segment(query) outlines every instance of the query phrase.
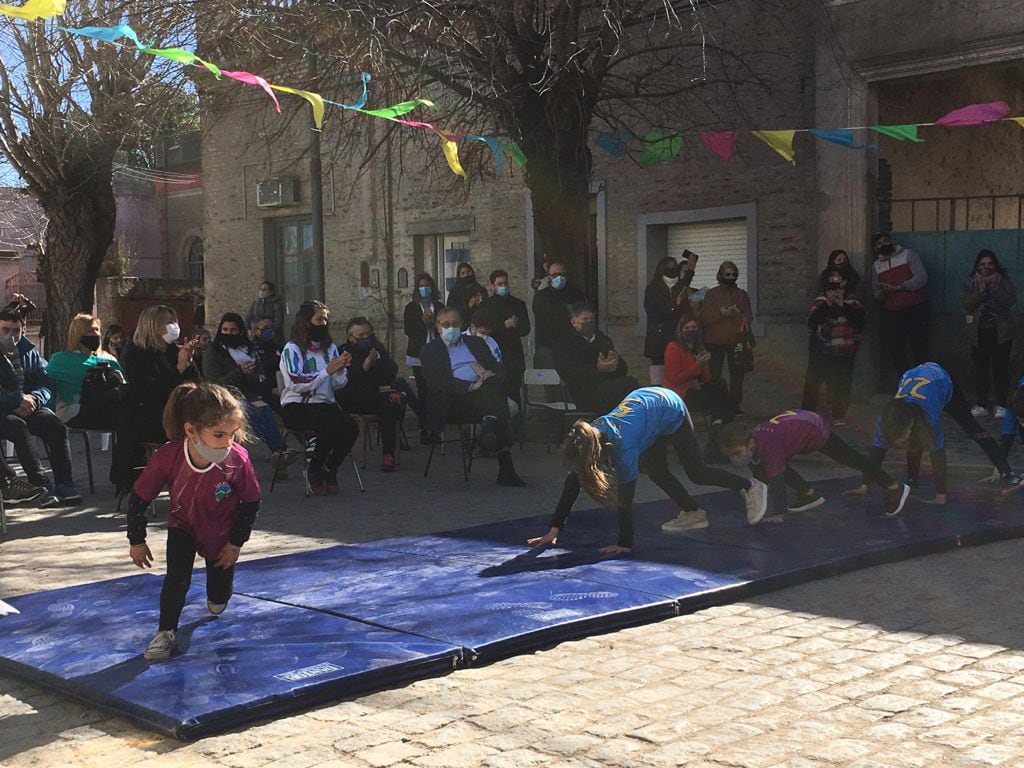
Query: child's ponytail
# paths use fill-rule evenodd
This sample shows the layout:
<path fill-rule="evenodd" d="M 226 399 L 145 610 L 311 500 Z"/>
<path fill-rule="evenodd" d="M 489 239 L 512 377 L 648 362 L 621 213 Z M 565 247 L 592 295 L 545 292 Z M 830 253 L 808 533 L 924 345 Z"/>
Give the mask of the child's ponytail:
<path fill-rule="evenodd" d="M 186 382 L 176 387 L 169 397 L 162 414 L 162 425 L 169 440 L 179 440 L 185 438 L 184 424 L 189 423 L 200 429 L 214 426 L 224 421 L 232 421 L 237 424 L 236 441 L 245 442 L 249 439 L 248 422 L 243 404 L 230 389 L 217 384 Z"/>
<path fill-rule="evenodd" d="M 575 422 L 563 448 L 563 457 L 567 466 L 576 472 L 582 487 L 592 499 L 604 506 L 613 507 L 617 504 L 616 485 L 613 474 L 607 467 L 602 458 L 602 436 L 599 430 L 584 419 Z"/>

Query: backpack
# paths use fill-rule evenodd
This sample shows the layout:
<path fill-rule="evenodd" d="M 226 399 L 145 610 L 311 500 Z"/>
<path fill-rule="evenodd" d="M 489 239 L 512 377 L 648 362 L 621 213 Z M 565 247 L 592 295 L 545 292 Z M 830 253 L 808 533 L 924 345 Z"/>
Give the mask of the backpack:
<path fill-rule="evenodd" d="M 116 414 L 120 401 L 120 379 L 107 362 L 100 362 L 88 370 L 83 381 L 78 414 L 74 419 L 76 428 L 95 430 L 113 430 L 116 423 Z"/>

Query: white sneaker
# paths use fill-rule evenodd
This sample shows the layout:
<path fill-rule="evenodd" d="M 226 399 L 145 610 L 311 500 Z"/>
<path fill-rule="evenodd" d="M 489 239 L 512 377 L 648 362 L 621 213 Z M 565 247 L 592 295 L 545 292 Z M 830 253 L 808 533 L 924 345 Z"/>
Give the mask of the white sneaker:
<path fill-rule="evenodd" d="M 227 606 L 227 602 L 220 604 L 213 603 L 208 600 L 207 603 L 207 609 L 210 614 L 214 616 L 218 616 L 223 613 Z"/>
<path fill-rule="evenodd" d="M 1006 408 L 1001 406 L 996 406 L 994 413 L 994 417 L 997 419 L 1002 419 L 1006 416 L 1007 410 Z"/>
<path fill-rule="evenodd" d="M 143 653 L 144 658 L 148 660 L 164 660 L 168 658 L 175 647 L 176 643 L 174 630 L 162 630 L 157 632 Z"/>
<path fill-rule="evenodd" d="M 988 415 L 987 409 L 979 405 L 976 405 L 972 407 L 970 412 L 973 417 L 977 418 Z"/>
<path fill-rule="evenodd" d="M 670 533 L 680 533 L 689 530 L 707 528 L 708 524 L 707 513 L 701 509 L 695 510 L 681 511 L 677 517 L 662 524 L 661 528 L 663 532 Z"/>
<path fill-rule="evenodd" d="M 740 491 L 745 500 L 747 520 L 750 525 L 755 525 L 763 518 L 767 510 L 768 500 L 767 485 L 756 479 L 751 479 L 752 484 L 749 490 Z"/>
<path fill-rule="evenodd" d="M 822 506 L 826 501 L 825 497 L 814 491 L 812 496 L 798 497 L 794 503 L 786 508 L 788 512 L 802 512 L 811 510 Z"/>

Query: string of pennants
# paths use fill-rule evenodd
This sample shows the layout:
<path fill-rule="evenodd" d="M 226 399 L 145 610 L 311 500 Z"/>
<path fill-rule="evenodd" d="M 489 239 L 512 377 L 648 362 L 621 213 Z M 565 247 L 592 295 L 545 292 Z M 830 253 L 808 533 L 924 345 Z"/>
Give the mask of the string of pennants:
<path fill-rule="evenodd" d="M 482 142 L 488 146 L 495 158 L 498 178 L 502 176 L 506 157 L 519 167 L 526 166 L 526 158 L 517 142 L 462 132 L 450 133 L 429 122 L 405 119 L 406 115 L 420 107 L 435 107 L 429 99 L 418 98 L 377 109 L 367 109 L 369 73 L 361 73 L 362 94 L 355 102 L 348 104 L 330 100 L 315 92 L 271 83 L 254 73 L 223 69 L 182 48 L 157 48 L 146 45 L 128 24 L 107 27 L 57 28 L 66 33 L 118 45 L 131 44 L 140 52 L 206 70 L 219 81 L 224 77 L 263 90 L 273 103 L 276 112 L 282 112 L 276 93 L 290 94 L 306 100 L 311 106 L 316 130 L 321 130 L 327 105 L 431 132 L 440 138 L 444 155 L 451 171 L 462 178 L 469 178 L 460 161 L 458 146 L 463 141 Z M 868 131 L 897 140 L 922 143 L 917 129 L 930 126 L 951 127 L 977 126 L 1010 120 L 1024 128 L 1024 117 L 1010 117 L 1011 108 L 1005 101 L 967 105 L 929 123 L 866 126 L 822 129 L 761 130 L 749 132 L 794 166 L 796 158 L 793 142 L 797 133 L 808 133 L 819 139 L 855 150 L 875 148 L 874 144 L 858 142 L 857 135 Z M 622 157 L 636 138 L 643 142 L 637 160 L 646 167 L 672 161 L 681 151 L 685 140 L 680 132 L 652 131 L 639 138 L 628 132 L 598 133 L 594 144 L 612 157 Z M 21 6 L 0 3 L 0 14 L 28 21 L 52 18 L 64 13 L 67 0 L 28 0 Z M 726 162 L 731 161 L 741 131 L 700 131 L 697 136 L 714 154 Z"/>

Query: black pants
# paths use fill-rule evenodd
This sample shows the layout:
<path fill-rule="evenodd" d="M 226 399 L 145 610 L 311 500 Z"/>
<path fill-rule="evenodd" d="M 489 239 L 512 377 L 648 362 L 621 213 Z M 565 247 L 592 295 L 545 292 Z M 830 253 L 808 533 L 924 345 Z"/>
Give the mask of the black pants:
<path fill-rule="evenodd" d="M 55 484 L 68 483 L 72 478 L 72 471 L 67 427 L 49 408 L 40 408 L 24 418 L 11 413 L 4 417 L 0 423 L 0 434 L 14 445 L 16 454 L 30 482 L 36 485 L 46 485 L 45 477 L 41 463 L 31 440 L 32 436 L 42 437 L 49 454 Z"/>
<path fill-rule="evenodd" d="M 355 390 L 347 387 L 334 393 L 338 403 L 345 412 L 363 415 L 372 415 L 377 416 L 381 439 L 382 454 L 394 454 L 396 449 L 398 416 L 402 408 L 401 400 L 391 398 L 398 392 L 382 392 L 371 390 Z"/>
<path fill-rule="evenodd" d="M 507 449 L 513 442 L 510 413 L 504 387 L 494 378 L 485 381 L 479 389 L 460 396 L 453 397 L 449 406 L 448 419 L 450 423 L 466 423 L 479 422 L 486 416 L 493 416 L 496 420 L 495 430 L 498 441 L 498 451 Z"/>
<path fill-rule="evenodd" d="M 421 431 L 427 429 L 425 420 L 427 411 L 428 388 L 425 376 L 423 375 L 421 366 L 413 366 L 412 371 L 416 389 L 416 398 L 418 402 L 418 407 L 415 411 L 419 418 Z"/>
<path fill-rule="evenodd" d="M 686 393 L 685 402 L 689 411 L 706 414 L 713 421 L 727 423 L 733 420 L 737 414 L 737 407 L 730 394 L 727 385 L 721 380 L 712 379 L 711 381 L 693 387 Z"/>
<path fill-rule="evenodd" d="M 1006 407 L 1009 382 L 1009 363 L 1012 344 L 1012 340 L 999 344 L 997 328 L 979 328 L 977 345 L 971 347 L 972 361 L 974 366 L 976 389 L 976 404 L 987 409 L 990 386 L 994 379 L 995 402 L 999 406 Z"/>
<path fill-rule="evenodd" d="M 705 344 L 710 356 L 710 368 L 713 379 L 721 379 L 725 362 L 728 362 L 729 372 L 729 391 L 737 406 L 741 404 L 743 396 L 743 384 L 745 376 L 745 372 L 737 370 L 735 359 L 735 345 L 723 345 Z"/>
<path fill-rule="evenodd" d="M 332 475 L 348 454 L 358 438 L 359 428 L 356 420 L 346 413 L 336 403 L 315 403 L 309 404 L 289 403 L 283 406 L 283 423 L 289 430 L 314 433 L 316 437 L 316 447 L 310 463 L 310 473 L 315 477 L 321 477 L 325 474 Z"/>
<path fill-rule="evenodd" d="M 887 340 L 891 358 L 897 377 L 909 368 L 928 361 L 928 344 L 930 311 L 928 301 L 904 309 L 892 311 L 883 309 L 881 313 L 881 325 L 882 337 Z M 910 356 L 906 355 L 909 343 Z"/>
<path fill-rule="evenodd" d="M 834 433 L 830 433 L 828 439 L 820 452 L 837 463 L 854 469 L 883 488 L 889 488 L 895 481 L 880 465 L 851 446 Z M 812 489 L 802 476 L 787 463 L 784 476 L 786 484 L 802 495 L 808 495 Z M 752 474 L 764 482 L 763 471 L 760 464 L 751 464 Z"/>
<path fill-rule="evenodd" d="M 801 409 L 816 412 L 821 388 L 823 384 L 827 387 L 830 405 L 833 418 L 844 418 L 849 410 L 855 356 L 846 356 L 826 355 L 813 349 L 809 352 L 808 365 L 804 385 Z"/>
<path fill-rule="evenodd" d="M 160 611 L 159 630 L 176 630 L 190 585 L 197 549 L 196 543 L 190 534 L 178 528 L 171 527 L 167 529 L 166 565 L 167 571 L 160 594 Z M 207 596 L 210 603 L 221 604 L 227 603 L 233 593 L 234 566 L 226 569 L 213 566 L 220 553 L 207 553 L 205 560 L 207 571 Z"/>

